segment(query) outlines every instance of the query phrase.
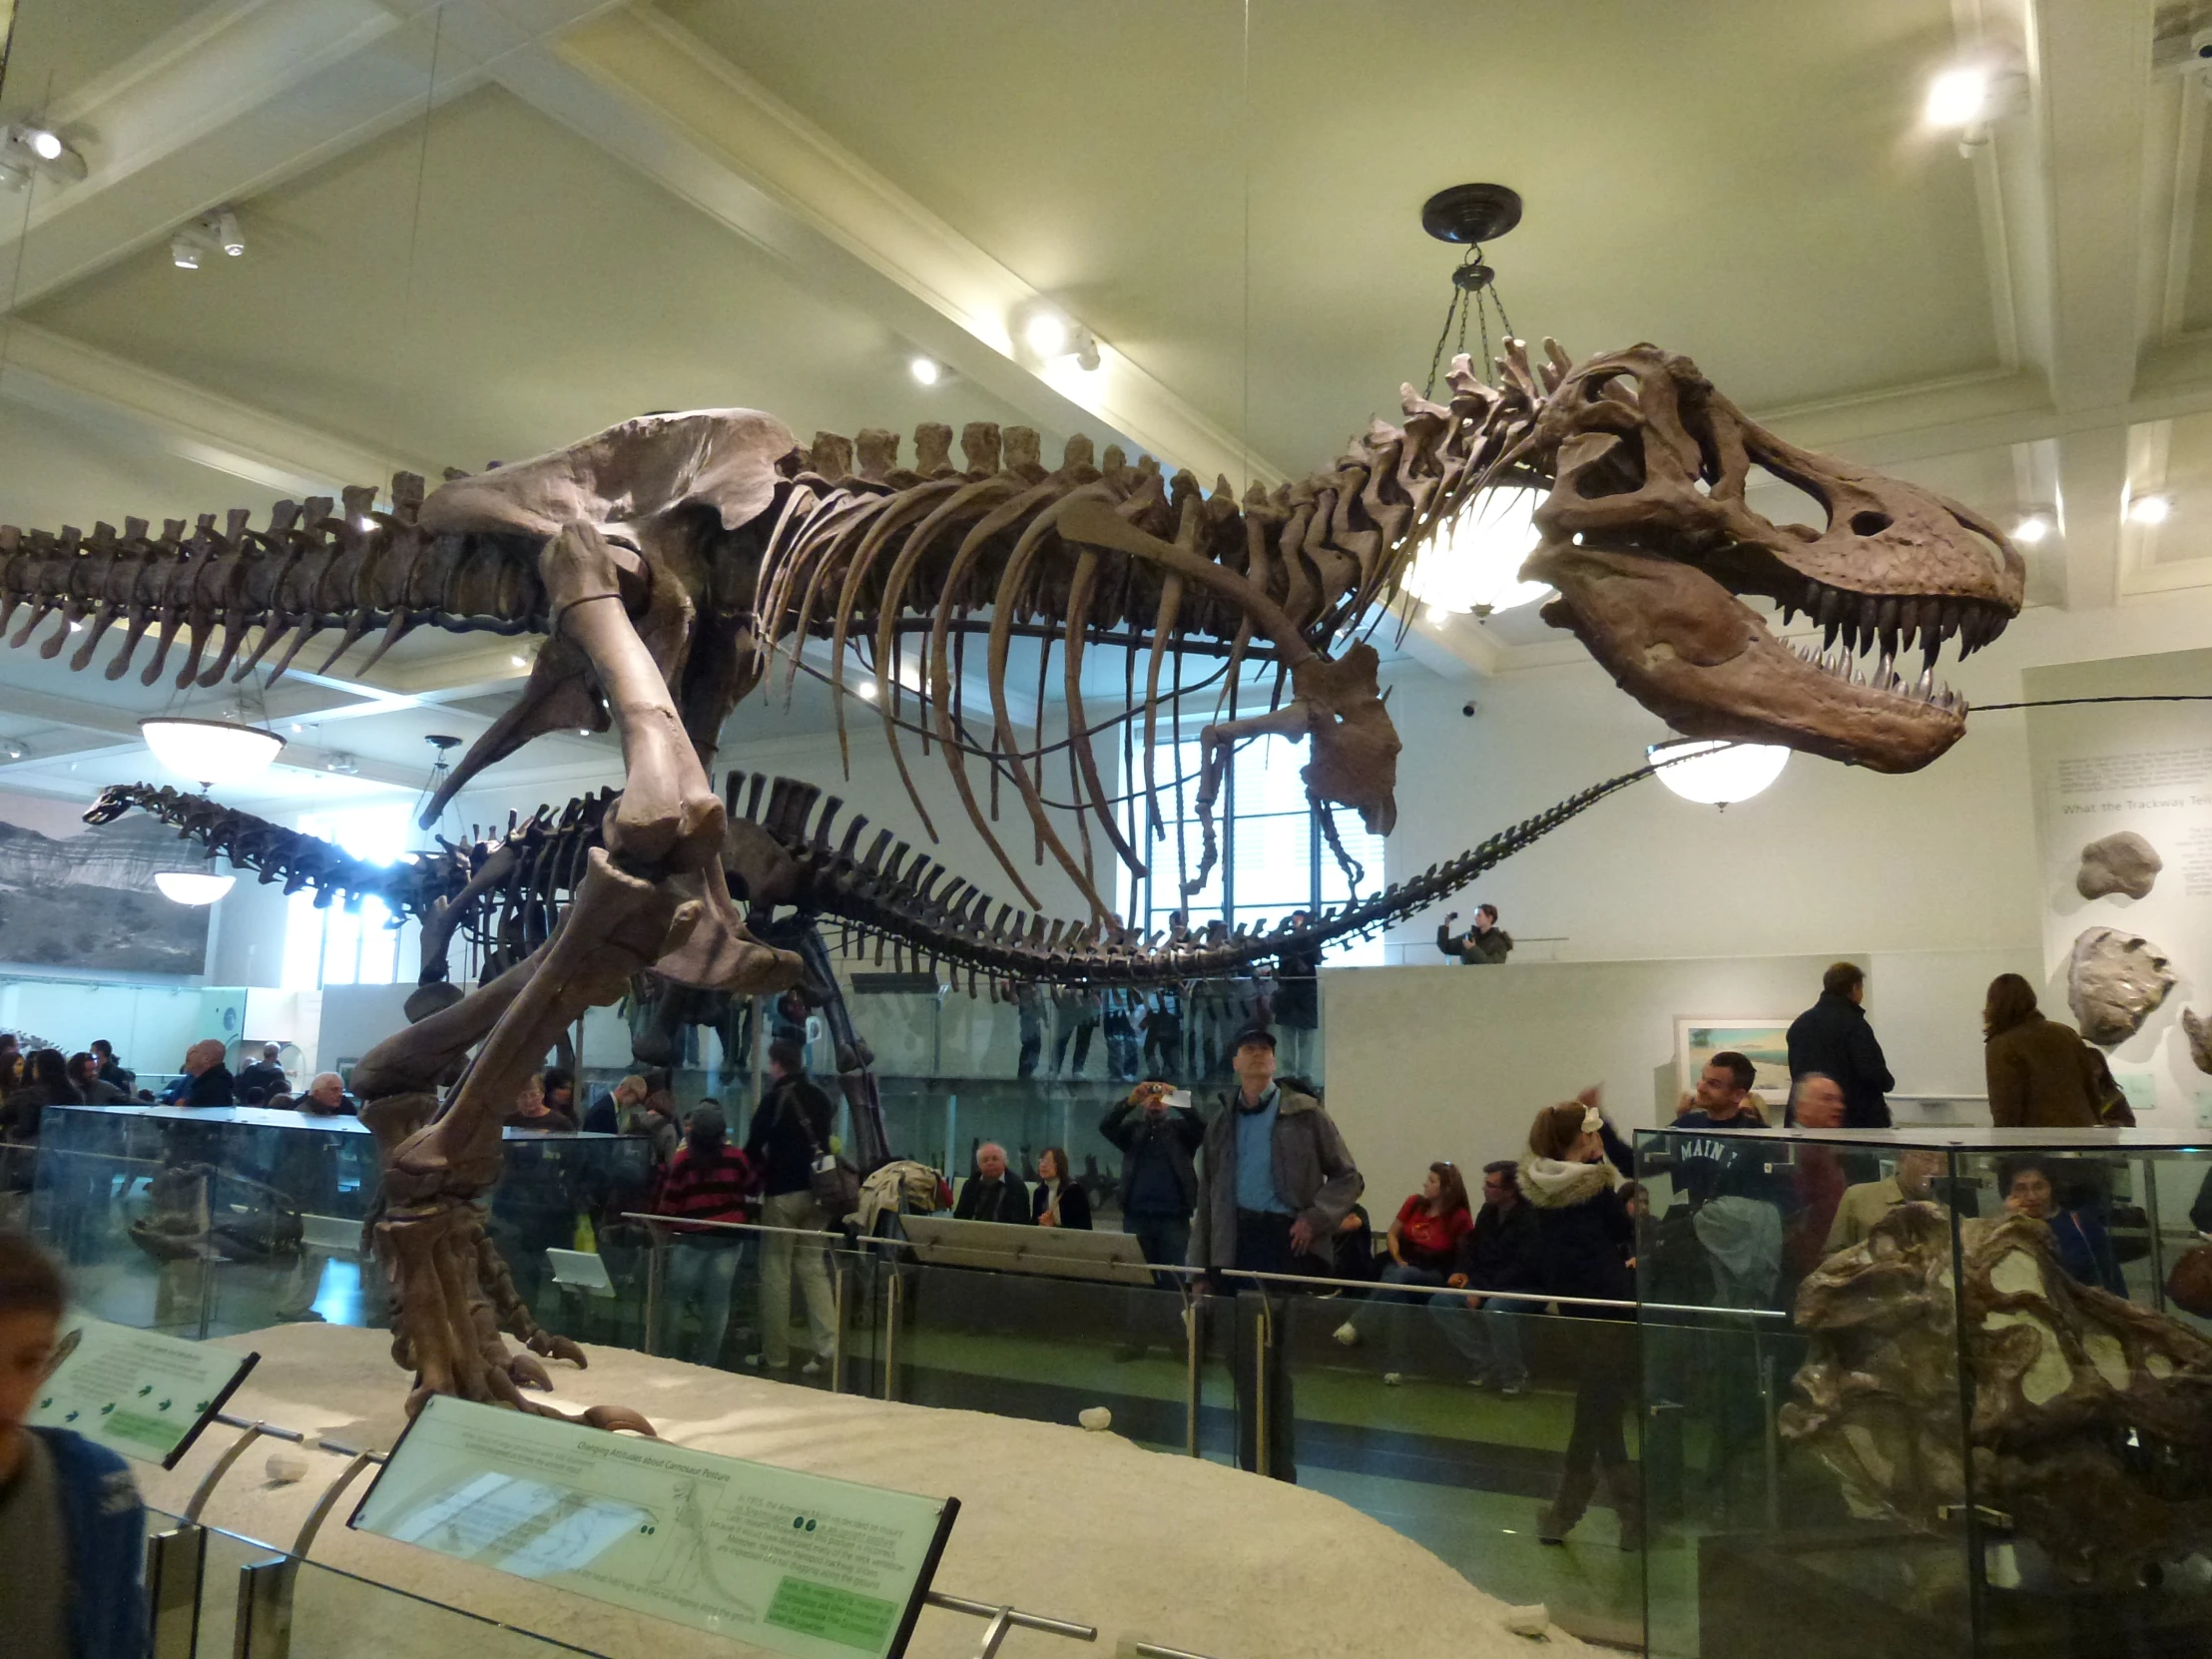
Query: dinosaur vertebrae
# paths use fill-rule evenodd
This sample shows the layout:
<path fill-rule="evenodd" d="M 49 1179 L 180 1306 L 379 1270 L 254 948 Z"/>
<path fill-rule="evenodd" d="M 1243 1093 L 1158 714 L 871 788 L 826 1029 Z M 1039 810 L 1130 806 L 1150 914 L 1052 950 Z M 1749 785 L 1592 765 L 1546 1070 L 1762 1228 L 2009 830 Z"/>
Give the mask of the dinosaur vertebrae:
<path fill-rule="evenodd" d="M 535 569 L 536 546 L 528 538 L 429 534 L 413 522 L 424 492 L 420 476 L 400 472 L 391 483 L 389 511 L 377 511 L 372 487 L 348 487 L 337 504 L 326 497 L 276 503 L 266 528 L 250 528 L 248 509 L 203 515 L 189 534 L 182 520 L 168 520 L 160 536 L 149 536 L 146 520 L 127 518 L 122 534 L 100 522 L 89 537 L 67 525 L 57 534 L 0 525 L 0 630 L 27 609 L 9 644 L 21 648 L 51 616 L 60 618 L 40 655 L 56 658 L 79 622 L 88 623 L 69 666 L 85 670 L 114 626 L 123 625 L 123 644 L 107 668 L 108 679 L 121 678 L 149 632 L 155 641 L 141 681 L 149 686 L 159 679 L 180 636 L 190 634 L 175 684 L 213 686 L 237 663 L 236 679 L 270 659 L 278 673 L 319 633 L 339 635 L 324 668 L 363 637 L 378 632 L 380 652 L 419 625 L 510 634 L 544 630 L 545 604 Z"/>
<path fill-rule="evenodd" d="M 1424 871 L 1300 925 L 1174 940 L 1043 917 L 1003 903 L 881 830 L 860 849 L 867 819 L 855 814 L 836 831 L 842 802 L 801 781 L 732 772 L 725 788 L 732 822 L 759 830 L 780 854 L 773 870 L 752 869 L 741 838 L 737 873 L 764 888 L 750 899 L 837 918 L 859 944 L 922 965 L 968 968 L 971 991 L 980 975 L 1060 983 L 1161 983 L 1231 974 L 1284 953 L 1374 933 L 1439 901 L 1605 798 L 1648 775 L 1648 767 L 1596 785 Z M 501 857 L 513 860 L 476 901 L 497 906 L 501 921 L 487 927 L 501 961 L 515 960 L 544 941 L 600 837 L 612 792 L 571 802 L 557 818 L 545 808 L 494 843 L 452 844 L 389 867 L 363 864 L 315 839 L 166 787 L 111 786 L 88 818 L 140 808 L 292 891 L 301 886 L 381 898 L 395 915 L 431 919 Z"/>
<path fill-rule="evenodd" d="M 783 627 L 829 635 L 880 615 L 934 615 L 940 608 L 1012 599 L 1030 615 L 1064 619 L 1072 607 L 1066 568 L 1029 569 L 1007 594 L 1004 555 L 1054 502 L 1077 488 L 1099 484 L 1134 518 L 1168 538 L 1194 513 L 1194 549 L 1241 572 L 1276 599 L 1317 644 L 1381 593 L 1400 568 L 1389 556 L 1435 497 L 1438 481 L 1458 477 L 1500 398 L 1467 373 L 1461 359 L 1449 410 L 1406 393 L 1407 428 L 1377 423 L 1336 468 L 1268 494 L 1255 487 L 1240 514 L 1223 481 L 1208 499 L 1188 472 L 1167 481 L 1150 457 L 1131 467 L 1114 445 L 1094 467 L 1090 439 L 1072 438 L 1058 473 L 1042 468 L 1034 431 L 973 423 L 961 434 L 965 469 L 951 465 L 949 426 L 918 427 L 912 468 L 898 467 L 896 435 L 871 427 L 854 442 L 826 432 L 789 459 L 775 553 L 759 567 L 717 569 L 710 603 L 724 610 L 754 607 Z M 327 663 L 373 633 L 383 649 L 420 625 L 508 634 L 544 630 L 547 616 L 529 536 L 428 534 L 414 522 L 425 488 L 419 474 L 398 473 L 382 509 L 370 485 L 275 506 L 266 527 L 252 528 L 249 508 L 166 522 L 157 536 L 143 518 L 55 532 L 0 524 L 0 632 L 25 611 L 9 644 L 21 648 L 49 618 L 61 618 L 41 655 L 58 657 L 77 623 L 87 623 L 70 663 L 82 671 L 118 623 L 125 641 L 106 672 L 120 679 L 149 633 L 155 642 L 142 680 L 159 680 L 179 635 L 190 635 L 176 683 L 210 686 L 273 659 L 279 671 L 317 634 L 339 635 Z M 1160 621 L 1157 579 L 1146 587 L 1116 561 L 1097 589 L 1091 627 Z M 1183 632 L 1229 638 L 1241 620 L 1233 608 L 1195 594 L 1184 603 Z M 937 584 L 956 564 L 963 578 L 956 591 Z M 1180 606 L 1171 606 L 1160 633 L 1174 634 Z"/>
<path fill-rule="evenodd" d="M 172 788 L 140 784 L 108 787 L 85 817 L 103 823 L 136 808 L 178 828 L 181 835 L 290 893 L 311 889 L 318 909 L 337 903 L 355 912 L 364 898 L 377 898 L 392 915 L 393 923 L 442 921 L 449 931 L 465 930 L 479 947 L 478 975 L 489 978 L 543 944 L 585 869 L 591 847 L 603 844 L 599 824 L 613 792 L 571 801 L 557 816 L 544 807 L 527 819 L 510 813 L 506 829 L 492 839 L 446 840 L 388 866 L 355 858 L 328 841 Z M 466 903 L 465 913 L 445 914 L 453 905 Z"/>
<path fill-rule="evenodd" d="M 1249 611 L 1203 588 L 1171 593 L 1169 574 L 1107 549 L 1082 593 L 1073 588 L 1077 547 L 1062 549 L 1054 508 L 1080 490 L 1110 500 L 1130 523 L 1236 574 L 1275 606 L 1310 648 L 1326 651 L 1336 629 L 1363 614 L 1400 574 L 1417 526 L 1498 435 L 1497 410 L 1509 404 L 1525 412 L 1530 400 L 1483 385 L 1460 357 L 1453 367 L 1454 401 L 1446 408 L 1401 387 L 1406 427 L 1375 421 L 1332 468 L 1270 492 L 1255 483 L 1239 506 L 1226 477 L 1208 495 L 1190 471 L 1167 476 L 1149 455 L 1132 465 L 1116 444 L 1096 463 L 1090 438 L 1071 437 L 1057 471 L 1043 466 L 1035 430 L 971 422 L 961 433 L 964 469 L 949 461 L 950 426 L 919 426 L 913 467 L 897 464 L 898 436 L 872 427 L 851 440 L 826 431 L 785 465 L 800 491 L 786 497 L 762 572 L 756 614 L 773 636 L 829 633 L 843 640 L 907 615 L 952 619 L 977 611 L 1093 632 L 1120 629 L 1228 640 L 1247 627 Z"/>

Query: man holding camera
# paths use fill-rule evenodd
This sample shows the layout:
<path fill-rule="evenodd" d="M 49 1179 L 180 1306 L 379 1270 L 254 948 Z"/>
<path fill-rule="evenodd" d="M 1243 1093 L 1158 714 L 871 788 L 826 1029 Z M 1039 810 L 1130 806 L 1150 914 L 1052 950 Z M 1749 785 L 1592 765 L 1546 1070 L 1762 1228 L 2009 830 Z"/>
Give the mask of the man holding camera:
<path fill-rule="evenodd" d="M 1449 912 L 1437 929 L 1436 944 L 1440 953 L 1455 959 L 1464 965 L 1493 965 L 1504 963 L 1514 945 L 1511 935 L 1498 926 L 1498 910 L 1493 904 L 1485 903 L 1477 908 L 1472 925 L 1463 935 L 1453 936 L 1450 927 L 1458 912 Z"/>

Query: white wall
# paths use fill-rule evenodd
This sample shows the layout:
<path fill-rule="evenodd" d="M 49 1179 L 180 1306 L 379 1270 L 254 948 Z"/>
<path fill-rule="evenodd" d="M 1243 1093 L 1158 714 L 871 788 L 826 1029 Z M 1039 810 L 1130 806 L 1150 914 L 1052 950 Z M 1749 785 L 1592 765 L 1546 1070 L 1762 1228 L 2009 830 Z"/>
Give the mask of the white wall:
<path fill-rule="evenodd" d="M 1622 1133 L 1671 1118 L 1676 1097 L 1674 1021 L 1679 1017 L 1791 1018 L 1814 1002 L 1822 973 L 1838 952 L 1820 954 L 1464 967 L 1450 965 L 1330 970 L 1323 975 L 1327 1101 L 1368 1181 L 1370 1211 L 1393 1210 L 1433 1160 L 1448 1159 L 1466 1168 L 1522 1155 L 1533 1113 L 1595 1082 Z M 1982 1093 L 1979 1010 L 1988 980 L 2001 971 L 2031 971 L 2037 955 L 2034 943 L 2006 949 L 1863 953 L 1855 957 L 1869 970 L 1869 1011 L 1902 1093 Z"/>
<path fill-rule="evenodd" d="M 2036 940 L 2036 860 L 2022 722 L 2013 714 L 1972 721 L 1966 739 L 1927 770 L 1907 777 L 1878 776 L 1800 754 L 1771 789 L 1724 812 L 1682 801 L 1649 779 L 1602 803 L 1490 873 L 1459 899 L 1388 935 L 1407 960 L 1433 959 L 1433 930 L 1445 910 L 1492 900 L 1515 935 L 1558 937 L 1557 960 L 1586 960 L 1883 950 L 2010 948 Z M 1392 880 L 1446 858 L 1590 786 L 1644 764 L 1644 746 L 1668 734 L 1593 667 L 1577 663 L 1454 685 L 1423 674 L 1402 677 L 1389 705 L 1406 749 L 1399 762 L 1398 829 L 1388 844 Z M 1481 705 L 1471 720 L 1459 712 L 1471 693 Z"/>

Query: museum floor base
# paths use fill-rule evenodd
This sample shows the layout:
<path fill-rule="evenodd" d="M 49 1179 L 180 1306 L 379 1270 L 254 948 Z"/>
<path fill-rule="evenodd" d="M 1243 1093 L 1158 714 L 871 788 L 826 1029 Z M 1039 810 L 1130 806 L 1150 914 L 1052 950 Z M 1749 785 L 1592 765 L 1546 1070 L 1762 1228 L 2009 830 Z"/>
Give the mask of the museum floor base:
<path fill-rule="evenodd" d="M 1335 1659 L 1352 1652 L 1388 1652 L 1409 1659 L 1470 1659 L 1520 1653 L 1530 1644 L 1501 1625 L 1504 1606 L 1419 1545 L 1330 1496 L 1062 1425 L 822 1393 L 612 1349 L 592 1349 L 589 1371 L 557 1368 L 558 1398 L 573 1404 L 619 1401 L 644 1410 L 667 1437 L 687 1445 L 900 1489 L 960 1496 L 963 1506 L 935 1582 L 941 1590 L 1099 1625 L 1101 1653 L 1134 1636 L 1225 1659 Z M 313 1561 L 603 1655 L 685 1659 L 751 1651 L 729 1642 L 332 1525 L 314 1543 Z M 356 1444 L 388 1445 L 399 1429 L 404 1385 L 380 1333 L 314 1325 L 274 1328 L 224 1340 L 264 1356 L 229 1410 Z M 269 1483 L 255 1453 L 219 1487 L 203 1518 L 248 1537 L 288 1540 L 343 1461 L 318 1452 L 304 1482 Z M 412 1659 L 376 1623 L 322 1618 L 305 1606 L 294 1616 L 294 1659 Z M 234 1435 L 218 1427 L 173 1472 L 141 1471 L 149 1502 L 176 1513 Z M 924 1614 L 911 1651 L 924 1659 L 967 1659 L 978 1635 L 973 1622 L 933 1610 Z M 1001 1651 L 1015 1659 L 1065 1649 L 1055 1638 L 1017 1631 Z M 1546 1654 L 1590 1651 L 1564 1632 L 1551 1632 Z"/>

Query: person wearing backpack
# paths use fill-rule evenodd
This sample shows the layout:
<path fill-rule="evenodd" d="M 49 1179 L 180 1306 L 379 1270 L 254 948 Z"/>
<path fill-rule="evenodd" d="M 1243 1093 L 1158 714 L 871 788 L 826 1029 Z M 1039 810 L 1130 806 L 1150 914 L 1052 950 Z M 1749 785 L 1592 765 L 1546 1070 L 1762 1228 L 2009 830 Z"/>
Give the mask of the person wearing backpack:
<path fill-rule="evenodd" d="M 800 1369 L 805 1377 L 821 1376 L 833 1345 L 834 1306 L 823 1248 L 796 1235 L 823 1232 L 832 1221 L 814 1195 L 815 1167 L 828 1153 L 835 1110 L 829 1097 L 807 1074 L 804 1052 L 798 1044 L 779 1038 L 768 1046 L 771 1083 L 752 1118 L 745 1153 L 755 1170 L 763 1173 L 765 1196 L 760 1215 L 763 1226 L 780 1230 L 765 1234 L 760 1278 L 762 1347 L 746 1364 L 771 1371 L 787 1370 L 791 1364 L 792 1281 L 795 1267 L 807 1308 L 812 1352 Z"/>

